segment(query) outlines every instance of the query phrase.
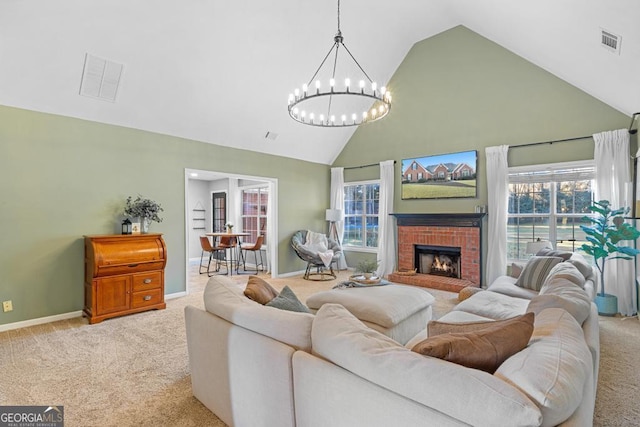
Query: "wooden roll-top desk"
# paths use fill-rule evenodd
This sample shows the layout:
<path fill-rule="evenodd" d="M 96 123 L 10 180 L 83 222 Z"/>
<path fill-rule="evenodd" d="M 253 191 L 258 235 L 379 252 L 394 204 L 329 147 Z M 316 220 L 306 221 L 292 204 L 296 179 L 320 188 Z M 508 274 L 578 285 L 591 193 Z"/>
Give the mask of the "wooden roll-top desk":
<path fill-rule="evenodd" d="M 155 309 L 163 309 L 167 306 L 164 300 L 164 270 L 167 259 L 166 247 L 161 234 L 147 234 L 117 235 L 99 235 L 85 236 L 85 280 L 84 284 L 85 298 L 83 314 L 88 318 L 90 325 L 109 318 Z"/>

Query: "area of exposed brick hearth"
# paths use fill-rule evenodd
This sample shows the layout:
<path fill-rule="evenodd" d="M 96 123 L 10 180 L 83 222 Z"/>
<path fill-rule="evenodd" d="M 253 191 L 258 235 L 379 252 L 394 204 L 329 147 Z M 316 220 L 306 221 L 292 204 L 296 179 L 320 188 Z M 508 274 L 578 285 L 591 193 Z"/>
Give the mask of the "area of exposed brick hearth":
<path fill-rule="evenodd" d="M 482 274 L 481 243 L 481 227 L 483 214 L 394 214 L 397 219 L 397 251 L 398 271 L 410 271 L 416 268 L 414 255 L 415 245 L 430 245 L 454 247 L 459 247 L 461 254 L 461 270 L 460 279 L 423 274 L 408 275 L 397 273 L 389 274 L 388 279 L 393 282 L 457 292 L 467 286 L 480 286 Z"/>

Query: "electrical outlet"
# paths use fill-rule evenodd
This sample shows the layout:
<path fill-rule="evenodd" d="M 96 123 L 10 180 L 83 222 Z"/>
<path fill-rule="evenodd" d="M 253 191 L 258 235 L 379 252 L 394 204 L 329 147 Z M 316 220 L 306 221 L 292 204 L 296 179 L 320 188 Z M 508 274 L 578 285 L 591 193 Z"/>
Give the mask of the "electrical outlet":
<path fill-rule="evenodd" d="M 12 301 L 10 300 L 6 301 L 5 300 L 2 304 L 4 313 L 5 312 L 9 312 L 13 310 Z"/>

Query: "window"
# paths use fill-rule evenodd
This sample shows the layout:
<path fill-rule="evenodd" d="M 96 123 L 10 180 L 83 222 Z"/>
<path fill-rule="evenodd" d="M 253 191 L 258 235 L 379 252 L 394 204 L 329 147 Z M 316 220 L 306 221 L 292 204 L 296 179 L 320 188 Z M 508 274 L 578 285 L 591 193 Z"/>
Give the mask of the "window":
<path fill-rule="evenodd" d="M 559 250 L 573 251 L 586 242 L 585 233 L 581 230 L 580 225 L 591 225 L 583 217 L 591 214 L 589 208 L 593 200 L 595 169 L 593 161 L 509 168 L 509 187 L 507 253 L 508 259 L 526 259 L 532 254 L 526 254 L 526 243 L 539 239 L 548 240 Z"/>
<path fill-rule="evenodd" d="M 227 194 L 224 192 L 217 192 L 212 194 L 212 231 L 217 232 L 221 232 L 225 230 L 226 218 L 227 211 L 226 210 Z"/>
<path fill-rule="evenodd" d="M 344 240 L 343 245 L 354 248 L 377 248 L 378 240 L 378 219 L 379 197 L 379 181 L 367 182 L 345 184 L 344 189 L 344 210 L 345 214 L 344 229 Z"/>
<path fill-rule="evenodd" d="M 246 241 L 253 242 L 257 240 L 258 235 L 264 235 L 264 244 L 267 243 L 266 229 L 267 225 L 268 187 L 257 187 L 253 188 L 245 188 L 241 191 L 242 207 L 242 228 L 243 232 L 252 234 L 246 237 Z"/>

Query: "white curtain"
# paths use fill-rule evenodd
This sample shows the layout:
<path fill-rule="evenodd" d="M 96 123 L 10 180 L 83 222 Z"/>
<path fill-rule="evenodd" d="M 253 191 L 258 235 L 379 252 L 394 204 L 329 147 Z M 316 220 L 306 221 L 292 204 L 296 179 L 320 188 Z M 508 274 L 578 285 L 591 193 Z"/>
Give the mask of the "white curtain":
<path fill-rule="evenodd" d="M 394 193 L 394 178 L 395 174 L 394 167 L 394 160 L 380 161 L 380 188 L 379 199 L 378 222 L 378 241 L 377 258 L 380 262 L 377 272 L 378 277 L 385 277 L 395 270 L 396 251 L 394 218 L 390 215 L 393 211 Z"/>
<path fill-rule="evenodd" d="M 631 178 L 630 169 L 629 133 L 627 129 L 614 130 L 592 135 L 595 142 L 594 158 L 596 165 L 596 185 L 595 196 L 596 200 L 608 200 L 611 204 L 612 210 L 621 207 L 628 207 L 632 199 L 629 191 Z M 637 311 L 636 300 L 636 289 L 634 277 L 634 263 L 627 260 L 607 260 L 605 272 L 605 292 L 614 295 L 618 298 L 618 311 L 622 314 L 628 316 L 634 315 Z"/>
<path fill-rule="evenodd" d="M 506 274 L 507 264 L 507 238 L 508 204 L 508 145 L 485 147 L 488 195 L 488 208 L 487 255 L 485 276 L 487 284 L 491 284 L 497 277 Z"/>
<path fill-rule="evenodd" d="M 344 168 L 341 167 L 331 168 L 330 204 L 330 209 L 339 209 L 344 211 Z M 335 223 L 337 234 L 341 244 L 343 243 L 344 225 L 344 221 L 339 221 Z M 338 263 L 338 269 L 340 270 L 347 269 L 347 263 L 343 252 Z"/>

